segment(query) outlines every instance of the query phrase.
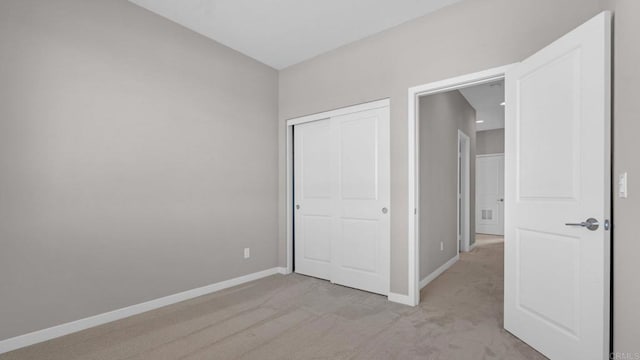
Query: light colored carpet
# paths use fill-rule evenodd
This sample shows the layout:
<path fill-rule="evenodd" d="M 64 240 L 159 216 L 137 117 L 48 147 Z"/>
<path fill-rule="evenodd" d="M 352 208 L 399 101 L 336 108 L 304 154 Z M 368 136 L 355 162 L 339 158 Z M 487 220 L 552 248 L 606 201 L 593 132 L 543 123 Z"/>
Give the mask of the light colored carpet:
<path fill-rule="evenodd" d="M 168 359 L 457 359 L 545 359 L 542 355 L 502 329 L 503 247 L 500 238 L 481 236 L 473 253 L 463 253 L 459 262 L 424 289 L 420 306 L 413 308 L 388 302 L 385 297 L 331 284 L 325 281 L 294 274 L 287 276 L 277 275 L 223 291 L 87 330 L 0 356 L 3 360 L 24 359 L 71 360 Z"/>

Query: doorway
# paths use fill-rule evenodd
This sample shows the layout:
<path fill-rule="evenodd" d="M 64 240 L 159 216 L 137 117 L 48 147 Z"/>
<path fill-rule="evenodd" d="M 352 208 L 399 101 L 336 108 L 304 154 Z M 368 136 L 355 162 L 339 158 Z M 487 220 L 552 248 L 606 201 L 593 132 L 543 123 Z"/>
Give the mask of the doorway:
<path fill-rule="evenodd" d="M 420 290 L 427 285 L 459 260 L 461 252 L 470 252 L 476 245 L 476 233 L 503 235 L 502 222 L 498 223 L 490 233 L 484 223 L 497 222 L 502 206 L 504 177 L 502 161 L 492 171 L 485 168 L 483 159 L 488 158 L 484 152 L 485 144 L 478 150 L 478 143 L 487 131 L 504 131 L 504 81 L 500 79 L 485 83 L 421 96 L 418 104 L 419 124 L 418 136 L 420 173 L 418 186 L 420 211 L 417 216 L 420 227 L 429 231 L 420 232 Z M 491 144 L 495 148 L 505 148 L 503 144 Z M 487 211 L 489 195 L 492 208 Z M 503 159 L 503 155 L 494 154 L 497 159 Z M 483 155 L 476 156 L 477 151 L 481 151 Z"/>
<path fill-rule="evenodd" d="M 458 130 L 458 154 L 457 199 L 457 227 L 458 253 L 461 251 L 467 252 L 471 250 L 471 213 L 470 189 L 471 177 L 471 140 L 469 136 L 465 134 L 462 130 Z"/>
<path fill-rule="evenodd" d="M 476 159 L 476 232 L 478 234 L 500 236 L 504 236 L 504 154 L 477 154 Z M 478 133 L 476 137 L 485 135 L 482 133 Z"/>
<path fill-rule="evenodd" d="M 476 112 L 475 129 L 475 207 L 474 212 L 475 234 L 499 236 L 504 236 L 504 138 L 505 116 L 505 84 L 503 80 L 464 88 L 459 90 Z"/>
<path fill-rule="evenodd" d="M 411 88 L 409 92 L 409 227 L 409 293 L 405 303 L 416 306 L 420 301 L 420 290 L 458 261 L 459 257 L 458 247 L 463 251 L 472 249 L 475 243 L 475 213 L 475 164 L 476 112 L 462 93 L 464 89 L 503 81 L 507 70 L 514 64 L 460 77 Z M 468 245 L 459 246 L 456 237 L 455 218 L 461 214 L 455 212 L 458 206 L 455 196 L 455 187 L 453 195 L 446 195 L 443 199 L 437 198 L 450 192 L 444 189 L 437 183 L 446 185 L 451 183 L 459 185 L 454 168 L 451 181 L 444 176 L 436 183 L 430 183 L 430 178 L 443 175 L 443 167 L 436 165 L 442 155 L 451 154 L 447 147 L 447 143 L 458 144 L 456 134 L 452 139 L 445 132 L 457 134 L 458 130 L 470 136 L 469 196 L 468 201 L 470 210 L 468 226 Z M 428 209 L 428 204 L 453 204 L 453 214 L 444 216 L 442 220 L 450 224 L 449 219 L 454 219 L 454 228 L 444 224 L 449 230 L 440 233 L 425 244 L 430 249 L 423 249 L 424 234 L 430 234 L 443 228 L 442 221 L 433 221 L 429 214 L 440 215 L 439 209 Z M 448 160 L 442 164 L 456 167 L 456 158 L 460 148 L 453 148 L 454 160 Z M 452 237 L 455 250 L 441 243 Z M 426 114 L 427 109 L 433 109 L 449 110 L 445 117 L 440 110 L 430 114 Z M 460 112 L 459 107 L 464 107 L 466 111 Z M 423 161 L 431 156 L 433 160 Z M 435 125 L 440 128 L 431 128 Z M 454 127 L 453 122 L 458 122 Z"/>

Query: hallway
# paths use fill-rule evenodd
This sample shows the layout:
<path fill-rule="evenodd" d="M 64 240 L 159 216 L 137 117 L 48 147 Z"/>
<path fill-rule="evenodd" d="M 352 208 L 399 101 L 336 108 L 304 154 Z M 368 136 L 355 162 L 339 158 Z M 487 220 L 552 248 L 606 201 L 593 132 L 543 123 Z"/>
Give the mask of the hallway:
<path fill-rule="evenodd" d="M 470 252 L 461 254 L 458 262 L 422 290 L 420 308 L 433 319 L 439 313 L 439 328 L 435 324 L 427 325 L 430 329 L 429 337 L 436 339 L 442 337 L 442 342 L 436 345 L 440 350 L 449 347 L 451 358 L 464 359 L 490 359 L 497 358 L 520 359 L 547 359 L 545 357 L 503 329 L 503 283 L 504 237 L 498 236 L 476 234 L 476 247 Z"/>

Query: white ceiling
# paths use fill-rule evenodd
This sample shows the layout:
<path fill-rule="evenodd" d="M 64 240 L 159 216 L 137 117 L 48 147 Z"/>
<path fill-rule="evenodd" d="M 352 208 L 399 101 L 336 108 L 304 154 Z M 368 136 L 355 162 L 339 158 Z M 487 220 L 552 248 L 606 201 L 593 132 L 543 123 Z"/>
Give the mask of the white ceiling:
<path fill-rule="evenodd" d="M 476 127 L 477 131 L 481 131 L 504 128 L 505 118 L 504 107 L 500 105 L 504 100 L 504 80 L 501 81 L 480 85 L 470 87 L 459 90 L 476 111 L 476 120 L 484 121 L 481 123 L 476 123 Z"/>
<path fill-rule="evenodd" d="M 179 0 L 129 0 L 134 3 L 275 68 L 281 69 L 313 57 L 320 54 L 424 15 L 462 0 Z"/>

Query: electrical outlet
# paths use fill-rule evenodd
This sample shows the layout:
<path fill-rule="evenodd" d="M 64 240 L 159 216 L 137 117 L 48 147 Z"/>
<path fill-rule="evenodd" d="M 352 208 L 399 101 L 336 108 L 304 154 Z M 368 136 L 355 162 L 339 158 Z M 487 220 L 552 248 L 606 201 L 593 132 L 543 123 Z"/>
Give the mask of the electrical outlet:
<path fill-rule="evenodd" d="M 441 240 L 440 245 L 440 251 L 443 251 L 444 249 L 444 244 Z"/>
<path fill-rule="evenodd" d="M 244 248 L 244 258 L 246 259 L 250 258 L 250 248 Z"/>

